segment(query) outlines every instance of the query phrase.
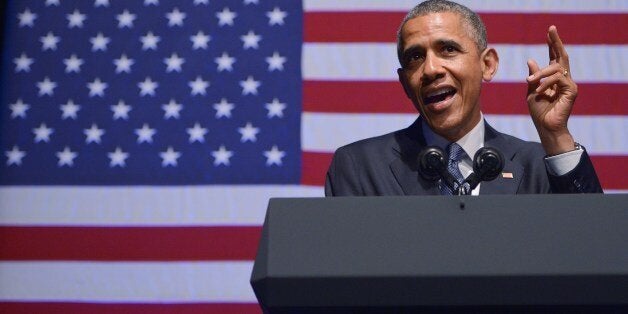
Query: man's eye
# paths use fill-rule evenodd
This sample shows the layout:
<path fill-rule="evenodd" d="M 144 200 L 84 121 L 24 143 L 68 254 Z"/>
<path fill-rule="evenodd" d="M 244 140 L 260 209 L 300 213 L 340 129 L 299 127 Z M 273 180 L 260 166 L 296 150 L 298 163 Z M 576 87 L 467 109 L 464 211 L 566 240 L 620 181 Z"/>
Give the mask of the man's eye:
<path fill-rule="evenodd" d="M 414 62 L 422 60 L 422 55 L 417 53 L 416 53 L 409 55 L 408 61 L 409 60 L 410 62 Z"/>
<path fill-rule="evenodd" d="M 457 51 L 457 49 L 455 47 L 451 46 L 445 46 L 444 49 L 445 52 L 449 53 L 453 53 Z"/>

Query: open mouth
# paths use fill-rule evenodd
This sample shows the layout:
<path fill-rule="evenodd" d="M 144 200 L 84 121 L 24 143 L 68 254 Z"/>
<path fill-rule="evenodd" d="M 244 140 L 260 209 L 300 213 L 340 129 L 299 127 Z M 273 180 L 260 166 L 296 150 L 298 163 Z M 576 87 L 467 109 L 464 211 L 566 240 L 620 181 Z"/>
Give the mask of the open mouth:
<path fill-rule="evenodd" d="M 446 100 L 450 98 L 454 95 L 456 94 L 456 89 L 455 89 L 451 87 L 447 87 L 442 89 L 436 90 L 429 93 L 425 96 L 423 98 L 423 102 L 425 106 L 432 104 L 438 103 L 442 101 Z"/>

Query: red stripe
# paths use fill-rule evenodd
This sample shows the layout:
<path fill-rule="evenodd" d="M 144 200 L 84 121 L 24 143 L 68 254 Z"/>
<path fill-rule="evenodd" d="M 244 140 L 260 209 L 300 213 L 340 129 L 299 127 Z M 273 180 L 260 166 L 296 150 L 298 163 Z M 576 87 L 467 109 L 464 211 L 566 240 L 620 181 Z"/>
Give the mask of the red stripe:
<path fill-rule="evenodd" d="M 628 33 L 619 30 L 628 28 L 628 19 L 626 14 L 555 14 L 533 13 L 487 13 L 480 14 L 488 31 L 488 39 L 490 43 L 544 44 L 546 31 L 550 25 L 556 25 L 564 42 L 571 44 L 626 44 L 628 40 Z M 304 17 L 304 41 L 309 42 L 396 42 L 396 32 L 405 14 L 400 12 L 307 12 Z"/>
<path fill-rule="evenodd" d="M 55 314 L 84 313 L 96 314 L 101 313 L 106 314 L 110 313 L 141 314 L 147 313 L 156 314 L 164 314 L 177 313 L 179 314 L 196 313 L 246 314 L 251 313 L 262 313 L 258 304 L 219 303 L 193 304 L 143 304 L 131 303 L 127 304 L 95 303 L 76 303 L 54 302 L 35 302 L 31 303 L 23 302 L 0 302 L 0 313 L 22 314 L 43 313 Z"/>
<path fill-rule="evenodd" d="M 628 156 L 592 156 L 591 158 L 598 176 L 604 189 L 615 189 L 628 190 L 628 179 L 625 174 L 628 174 Z"/>
<path fill-rule="evenodd" d="M 305 81 L 303 87 L 303 100 L 304 111 L 311 112 L 358 113 L 415 113 L 416 111 L 404 93 L 399 82 L 388 81 Z M 579 94 L 573 114 L 580 115 L 628 115 L 628 106 L 624 106 L 627 84 L 579 84 Z M 529 114 L 525 103 L 526 85 L 522 83 L 488 83 L 484 85 L 481 98 L 482 107 L 484 114 Z"/>
<path fill-rule="evenodd" d="M 628 180 L 625 175 L 628 171 L 628 156 L 591 156 L 592 160 L 599 178 L 604 189 L 615 189 L 628 190 Z M 304 152 L 302 159 L 304 163 L 303 170 L 303 176 L 302 183 L 308 185 L 313 185 L 318 186 L 324 184 L 325 176 L 332 159 L 333 153 L 324 153 Z"/>
<path fill-rule="evenodd" d="M 257 251 L 257 246 L 261 232 L 261 227 L 127 227 L 110 227 L 22 226 L 0 227 L 0 260 L 45 260 L 138 261 L 165 261 L 186 260 L 190 261 L 207 260 L 253 260 Z"/>
<path fill-rule="evenodd" d="M 329 167 L 333 154 L 329 153 L 304 152 L 302 155 L 302 178 L 301 183 L 305 185 L 318 186 L 323 186 L 325 183 L 325 178 L 327 170 Z"/>

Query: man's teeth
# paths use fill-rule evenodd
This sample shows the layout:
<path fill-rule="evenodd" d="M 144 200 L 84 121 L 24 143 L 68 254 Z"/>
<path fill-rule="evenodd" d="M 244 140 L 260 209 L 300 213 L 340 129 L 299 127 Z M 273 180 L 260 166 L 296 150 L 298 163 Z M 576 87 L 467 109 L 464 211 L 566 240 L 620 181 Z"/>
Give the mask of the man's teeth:
<path fill-rule="evenodd" d="M 438 90 L 430 93 L 426 96 L 429 97 L 433 97 L 448 93 L 454 90 L 452 89 L 454 88 L 448 88 L 446 89 Z"/>
<path fill-rule="evenodd" d="M 443 89 L 437 90 L 429 93 L 429 94 L 424 97 L 424 103 L 427 104 L 438 102 L 444 100 L 449 96 L 455 94 L 456 90 L 453 88 L 445 88 Z"/>

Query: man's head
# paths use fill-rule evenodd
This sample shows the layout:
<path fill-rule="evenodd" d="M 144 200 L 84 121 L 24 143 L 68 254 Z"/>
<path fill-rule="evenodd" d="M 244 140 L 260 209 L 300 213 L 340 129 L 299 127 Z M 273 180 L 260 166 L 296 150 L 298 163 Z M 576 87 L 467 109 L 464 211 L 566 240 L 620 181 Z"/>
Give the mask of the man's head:
<path fill-rule="evenodd" d="M 498 64 L 498 56 L 494 49 L 486 47 L 486 31 L 478 16 L 467 8 L 453 2 L 438 0 L 429 0 L 418 5 L 408 13 L 398 32 L 398 55 L 402 67 L 398 70 L 399 78 L 407 95 L 412 101 L 432 130 L 451 141 L 455 141 L 470 131 L 480 121 L 479 99 L 482 81 L 490 81 L 496 72 Z"/>

